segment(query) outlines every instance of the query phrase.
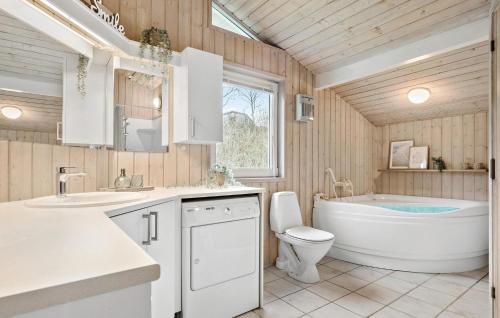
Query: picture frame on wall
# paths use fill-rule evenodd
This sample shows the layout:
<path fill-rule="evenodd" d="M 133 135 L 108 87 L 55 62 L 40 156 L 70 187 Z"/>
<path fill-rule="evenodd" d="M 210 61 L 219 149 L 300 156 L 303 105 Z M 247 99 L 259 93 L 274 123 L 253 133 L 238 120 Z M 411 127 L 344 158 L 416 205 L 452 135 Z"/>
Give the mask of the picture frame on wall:
<path fill-rule="evenodd" d="M 392 141 L 390 144 L 390 152 L 389 169 L 408 169 L 410 160 L 410 148 L 414 146 L 414 140 L 405 140 L 401 141 Z"/>
<path fill-rule="evenodd" d="M 424 170 L 428 169 L 428 165 L 429 147 L 427 146 L 420 146 L 416 147 L 411 147 L 410 149 L 409 162 L 409 168 L 412 169 L 420 169 Z"/>

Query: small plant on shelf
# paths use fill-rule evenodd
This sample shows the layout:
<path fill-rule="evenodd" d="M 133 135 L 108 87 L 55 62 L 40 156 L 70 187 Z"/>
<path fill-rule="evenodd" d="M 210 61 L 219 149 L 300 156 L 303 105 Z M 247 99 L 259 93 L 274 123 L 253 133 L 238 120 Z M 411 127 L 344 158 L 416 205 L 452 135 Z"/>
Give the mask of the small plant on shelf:
<path fill-rule="evenodd" d="M 438 156 L 440 157 L 432 157 L 433 165 L 433 169 L 435 170 L 439 170 L 441 173 L 442 171 L 442 170 L 446 169 L 446 166 L 444 161 L 442 157 L 443 156 Z"/>
<path fill-rule="evenodd" d="M 167 30 L 155 27 L 151 27 L 142 31 L 140 39 L 140 57 L 144 58 L 145 49 L 149 48 L 151 59 L 167 65 L 172 55 L 172 51 L 171 44 Z"/>
<path fill-rule="evenodd" d="M 87 69 L 89 61 L 89 58 L 85 56 L 80 54 L 79 56 L 78 63 L 77 72 L 78 70 L 77 77 L 78 81 L 77 82 L 77 86 L 78 90 L 82 97 L 82 98 L 86 96 L 86 87 Z"/>

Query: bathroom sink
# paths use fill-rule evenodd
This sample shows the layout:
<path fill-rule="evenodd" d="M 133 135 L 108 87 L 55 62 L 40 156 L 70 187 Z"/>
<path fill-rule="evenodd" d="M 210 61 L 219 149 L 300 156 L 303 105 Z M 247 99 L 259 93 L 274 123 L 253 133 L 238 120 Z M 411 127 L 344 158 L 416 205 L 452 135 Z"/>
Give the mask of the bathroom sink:
<path fill-rule="evenodd" d="M 132 202 L 146 198 L 146 195 L 142 193 L 132 192 L 91 192 L 87 193 L 83 193 L 69 194 L 64 197 L 49 196 L 32 199 L 25 202 L 25 205 L 29 207 L 48 208 L 67 208 L 88 207 L 110 205 Z"/>

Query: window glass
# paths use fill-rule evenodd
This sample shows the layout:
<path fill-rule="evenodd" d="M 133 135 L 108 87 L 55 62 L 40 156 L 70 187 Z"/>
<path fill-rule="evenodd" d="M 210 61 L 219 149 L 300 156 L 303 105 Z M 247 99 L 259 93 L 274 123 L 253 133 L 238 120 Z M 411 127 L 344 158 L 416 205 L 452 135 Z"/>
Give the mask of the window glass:
<path fill-rule="evenodd" d="M 276 90 L 256 85 L 247 85 L 226 79 L 223 86 L 223 125 L 224 142 L 216 145 L 216 161 L 233 169 L 236 176 L 250 177 L 255 176 L 275 176 L 277 163 L 276 162 Z"/>

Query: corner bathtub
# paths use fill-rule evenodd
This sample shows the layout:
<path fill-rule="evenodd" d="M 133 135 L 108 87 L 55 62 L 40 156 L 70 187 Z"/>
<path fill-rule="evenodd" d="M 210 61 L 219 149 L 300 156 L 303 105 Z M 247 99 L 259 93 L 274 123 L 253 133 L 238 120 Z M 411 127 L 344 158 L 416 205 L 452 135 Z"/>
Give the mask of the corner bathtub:
<path fill-rule="evenodd" d="M 324 200 L 316 200 L 313 212 L 313 227 L 333 233 L 336 239 L 328 255 L 335 258 L 363 265 L 414 272 L 445 273 L 469 271 L 480 268 L 488 264 L 488 203 L 483 201 L 472 201 L 379 194 L 375 195 L 364 195 L 328 201 Z"/>

